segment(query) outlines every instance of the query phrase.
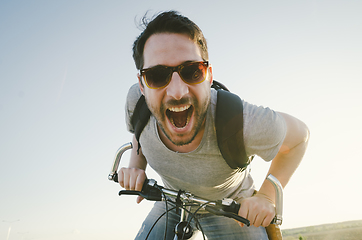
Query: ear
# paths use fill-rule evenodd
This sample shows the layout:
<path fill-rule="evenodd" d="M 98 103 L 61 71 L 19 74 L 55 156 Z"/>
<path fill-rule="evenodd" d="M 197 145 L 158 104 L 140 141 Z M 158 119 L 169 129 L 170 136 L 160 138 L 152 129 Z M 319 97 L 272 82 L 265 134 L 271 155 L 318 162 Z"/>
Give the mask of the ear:
<path fill-rule="evenodd" d="M 140 89 L 142 94 L 144 95 L 144 85 L 142 81 L 142 78 L 139 73 L 137 75 L 139 86 Z"/>
<path fill-rule="evenodd" d="M 210 84 L 211 87 L 213 80 L 212 68 L 211 64 L 208 68 L 208 73 L 209 77 L 208 81 Z"/>

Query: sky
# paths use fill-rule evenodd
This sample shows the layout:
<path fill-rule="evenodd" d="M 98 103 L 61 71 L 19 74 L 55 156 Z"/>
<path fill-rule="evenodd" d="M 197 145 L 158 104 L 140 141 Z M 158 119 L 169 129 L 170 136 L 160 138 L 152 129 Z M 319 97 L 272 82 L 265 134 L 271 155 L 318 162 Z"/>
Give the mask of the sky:
<path fill-rule="evenodd" d="M 134 40 L 141 32 L 137 23 L 148 10 L 149 17 L 161 11 L 177 10 L 200 26 L 208 42 L 210 59 L 215 79 L 223 83 L 242 98 L 251 103 L 268 107 L 295 116 L 307 124 L 311 133 L 309 145 L 303 161 L 284 191 L 284 229 L 362 219 L 362 193 L 358 184 L 362 183 L 360 150 L 362 130 L 360 124 L 362 120 L 362 28 L 362 1 L 311 0 L 301 1 L 196 1 L 192 0 L 176 1 L 127 1 L 123 0 L 83 1 L 0 0 L 0 239 L 71 239 L 133 239 L 153 203 L 144 201 L 138 206 L 134 197 L 118 197 L 120 186 L 107 179 L 117 149 L 133 137 L 126 131 L 124 108 L 126 95 L 130 86 L 137 82 L 137 71 L 133 62 L 131 49 Z M 258 187 L 264 179 L 269 165 L 257 157 L 252 164 L 252 173 Z M 147 169 L 147 177 L 159 179 L 153 169 Z M 129 155 L 125 154 L 121 164 L 127 167 Z"/>

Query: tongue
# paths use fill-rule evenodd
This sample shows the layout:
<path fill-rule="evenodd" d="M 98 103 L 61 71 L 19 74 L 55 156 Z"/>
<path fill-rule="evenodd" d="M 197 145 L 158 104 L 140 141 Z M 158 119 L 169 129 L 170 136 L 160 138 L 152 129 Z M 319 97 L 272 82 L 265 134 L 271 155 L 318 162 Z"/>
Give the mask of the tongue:
<path fill-rule="evenodd" d="M 171 112 L 170 116 L 173 121 L 172 121 L 177 128 L 180 128 L 185 127 L 186 123 L 187 125 L 187 119 L 188 113 L 186 109 L 185 111 L 179 112 Z"/>

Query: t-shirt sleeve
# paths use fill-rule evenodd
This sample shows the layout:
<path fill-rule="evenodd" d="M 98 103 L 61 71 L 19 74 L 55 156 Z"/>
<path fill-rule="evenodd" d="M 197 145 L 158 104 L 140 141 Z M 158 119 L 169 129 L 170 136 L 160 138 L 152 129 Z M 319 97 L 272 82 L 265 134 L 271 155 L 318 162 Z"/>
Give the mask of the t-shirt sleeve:
<path fill-rule="evenodd" d="M 255 155 L 259 156 L 266 161 L 270 161 L 275 157 L 279 150 L 284 140 L 286 133 L 287 129 L 286 124 L 284 119 L 281 115 L 274 111 L 269 108 L 258 106 L 244 102 L 244 141 L 246 152 L 248 156 Z"/>
<path fill-rule="evenodd" d="M 134 133 L 134 131 L 133 127 L 131 123 L 131 119 L 133 115 L 134 110 L 138 100 L 142 94 L 139 87 L 138 83 L 132 85 L 129 90 L 127 96 L 125 110 L 125 118 L 128 131 L 129 131 L 132 133 Z"/>

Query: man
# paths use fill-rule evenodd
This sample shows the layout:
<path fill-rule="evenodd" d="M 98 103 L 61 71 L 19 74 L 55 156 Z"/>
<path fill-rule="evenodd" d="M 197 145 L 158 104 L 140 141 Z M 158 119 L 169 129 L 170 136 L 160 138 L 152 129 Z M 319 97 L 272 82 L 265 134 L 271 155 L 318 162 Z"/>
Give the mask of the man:
<path fill-rule="evenodd" d="M 147 24 L 145 29 L 134 43 L 133 56 L 137 67 L 140 71 L 137 84 L 131 87 L 127 96 L 126 115 L 129 131 L 134 132 L 130 122 L 137 101 L 142 93 L 152 114 L 149 121 L 141 134 L 139 154 L 137 153 L 138 143 L 133 137 L 133 147 L 129 167 L 121 169 L 118 174 L 120 185 L 126 189 L 140 191 L 146 177 L 145 170 L 148 163 L 161 177 L 166 188 L 187 190 L 198 196 L 213 200 L 232 198 L 241 204 L 239 215 L 250 220 L 252 227 L 246 227 L 229 218 L 207 214 L 202 215 L 200 222 L 205 233 L 209 239 L 268 239 L 264 228 L 269 225 L 275 214 L 274 205 L 275 198 L 273 186 L 266 180 L 256 194 L 252 179 L 248 170 L 241 171 L 230 168 L 222 157 L 217 145 L 214 123 L 215 119 L 216 91 L 210 88 L 212 81 L 212 67 L 208 62 L 208 56 L 206 40 L 197 25 L 185 17 L 173 11 L 161 13 Z M 247 156 L 257 155 L 267 161 L 272 160 L 269 172 L 275 176 L 285 186 L 302 159 L 308 142 L 309 132 L 305 124 L 290 115 L 274 112 L 268 108 L 258 107 L 243 101 L 244 113 L 244 140 Z M 154 222 L 165 211 L 163 203 L 157 202 L 144 222 L 136 238 L 144 239 Z M 163 239 L 165 224 L 158 223 L 152 231 L 149 239 Z M 175 224 L 177 217 L 173 211 L 169 217 L 170 224 Z M 167 240 L 174 234 L 170 228 Z M 143 198 L 138 197 L 138 204 Z"/>

